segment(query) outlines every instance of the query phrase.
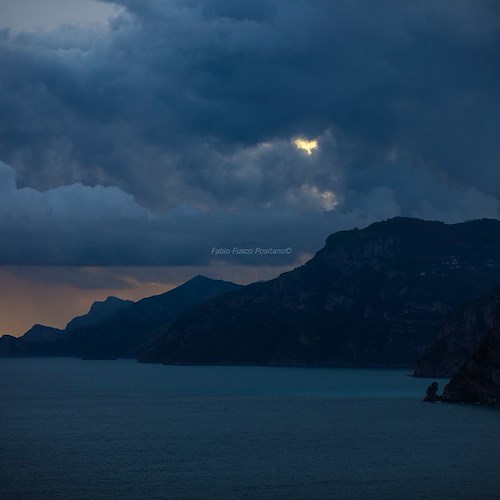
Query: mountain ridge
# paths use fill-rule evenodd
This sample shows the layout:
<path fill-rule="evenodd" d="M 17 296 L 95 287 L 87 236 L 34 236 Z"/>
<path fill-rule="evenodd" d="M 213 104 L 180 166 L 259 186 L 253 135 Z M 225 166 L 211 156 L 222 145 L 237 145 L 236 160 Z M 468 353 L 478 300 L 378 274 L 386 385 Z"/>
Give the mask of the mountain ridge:
<path fill-rule="evenodd" d="M 215 280 L 199 275 L 166 292 L 141 299 L 129 306 L 112 314 L 103 320 L 90 325 L 83 325 L 72 330 L 70 335 L 54 346 L 57 355 L 68 355 L 80 357 L 87 359 L 113 359 L 121 357 L 130 358 L 136 357 L 136 350 L 140 348 L 142 343 L 147 342 L 149 335 L 154 335 L 159 329 L 167 327 L 178 315 L 193 305 L 214 295 L 230 291 L 241 286 L 221 280 Z"/>
<path fill-rule="evenodd" d="M 337 232 L 328 237 L 324 247 L 307 263 L 270 281 L 252 284 L 227 296 L 212 300 L 183 315 L 163 334 L 154 347 L 140 357 L 141 361 L 180 364 L 256 364 L 344 366 L 413 366 L 424 348 L 435 338 L 446 314 L 458 305 L 500 283 L 500 220 L 489 219 L 453 224 L 407 218 L 395 218 L 373 224 L 364 229 Z"/>
<path fill-rule="evenodd" d="M 179 286 L 160 294 L 144 298 L 134 303 L 125 305 L 99 321 L 78 326 L 61 332 L 61 337 L 50 341 L 26 342 L 21 338 L 6 336 L 0 340 L 0 357 L 25 356 L 73 356 L 91 359 L 113 359 L 117 357 L 135 357 L 134 349 L 141 349 L 150 342 L 148 335 L 156 335 L 159 330 L 169 324 L 176 315 L 197 302 L 218 293 L 223 293 L 241 287 L 241 285 L 197 275 Z M 45 330 L 56 330 L 49 327 L 40 326 Z M 106 303 L 107 301 L 97 302 L 98 306 Z M 90 317 L 96 319 L 95 314 Z"/>
<path fill-rule="evenodd" d="M 118 311 L 133 304 L 134 301 L 122 299 L 114 296 L 108 296 L 104 301 L 94 301 L 88 312 L 85 314 L 74 318 L 68 322 L 65 329 L 67 331 L 73 330 L 81 326 L 92 324 L 107 318 L 108 317 Z"/>

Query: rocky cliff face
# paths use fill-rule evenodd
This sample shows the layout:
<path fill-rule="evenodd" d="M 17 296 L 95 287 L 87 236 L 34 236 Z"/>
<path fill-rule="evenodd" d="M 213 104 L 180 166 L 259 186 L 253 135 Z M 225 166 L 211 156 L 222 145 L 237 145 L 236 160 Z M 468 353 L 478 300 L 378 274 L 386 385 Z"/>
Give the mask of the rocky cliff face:
<path fill-rule="evenodd" d="M 479 346 L 467 360 L 458 373 L 451 380 L 445 388 L 441 400 L 445 402 L 456 403 L 454 402 L 500 404 L 500 309 L 498 309 L 495 318 L 492 330 L 484 337 Z"/>
<path fill-rule="evenodd" d="M 446 314 L 457 305 L 480 294 L 500 282 L 500 221 L 485 220 L 453 225 L 405 218 L 398 218 L 372 225 L 364 230 L 343 231 L 329 236 L 324 247 L 307 264 L 272 281 L 254 284 L 220 298 L 211 300 L 188 312 L 173 324 L 142 359 L 146 361 L 172 363 L 317 365 L 358 366 L 413 366 L 424 348 L 435 338 Z"/>
<path fill-rule="evenodd" d="M 469 302 L 453 311 L 446 319 L 442 328 L 436 339 L 423 353 L 417 363 L 414 376 L 421 377 L 438 378 L 436 377 L 450 378 L 457 373 L 465 361 L 477 347 L 480 341 L 492 328 L 496 312 L 500 306 L 500 287 L 495 287 L 479 299 Z"/>

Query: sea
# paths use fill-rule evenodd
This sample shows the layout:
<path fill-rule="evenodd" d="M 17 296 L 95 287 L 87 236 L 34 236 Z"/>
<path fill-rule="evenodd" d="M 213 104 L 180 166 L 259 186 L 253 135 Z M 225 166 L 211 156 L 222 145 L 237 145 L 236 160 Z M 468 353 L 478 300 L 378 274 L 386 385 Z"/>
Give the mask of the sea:
<path fill-rule="evenodd" d="M 205 366 L 169 366 L 138 363 L 132 360 L 90 361 L 68 358 L 0 359 L 0 500 L 79 499 L 414 499 L 500 498 L 500 409 L 478 405 L 451 405 L 421 402 L 431 380 L 411 378 L 411 370 Z"/>

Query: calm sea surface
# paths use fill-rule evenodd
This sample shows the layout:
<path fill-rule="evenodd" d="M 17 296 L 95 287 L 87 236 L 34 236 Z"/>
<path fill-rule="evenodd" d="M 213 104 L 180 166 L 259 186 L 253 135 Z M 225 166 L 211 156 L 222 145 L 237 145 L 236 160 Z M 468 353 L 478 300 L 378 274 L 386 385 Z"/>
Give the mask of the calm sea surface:
<path fill-rule="evenodd" d="M 272 498 L 310 499 L 331 498 L 448 498 L 500 498 L 500 410 L 480 406 L 425 404 L 420 401 L 430 380 L 408 378 L 408 370 L 370 370 L 239 367 L 175 367 L 139 364 L 133 361 L 84 361 L 72 359 L 0 359 L 0 499 L 25 499 Z"/>

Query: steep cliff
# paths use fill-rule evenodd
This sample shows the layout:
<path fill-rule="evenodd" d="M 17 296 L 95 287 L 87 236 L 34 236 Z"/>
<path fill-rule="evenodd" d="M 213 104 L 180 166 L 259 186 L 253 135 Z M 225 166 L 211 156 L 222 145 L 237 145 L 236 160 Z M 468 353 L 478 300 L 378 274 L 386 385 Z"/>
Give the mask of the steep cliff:
<path fill-rule="evenodd" d="M 466 361 L 458 373 L 450 381 L 446 387 L 441 398 L 442 401 L 452 403 L 459 402 L 496 404 L 500 404 L 500 309 L 498 309 L 492 330 L 484 337 L 479 346 L 474 352 Z"/>
<path fill-rule="evenodd" d="M 496 312 L 500 304 L 500 287 L 496 287 L 480 298 L 469 302 L 459 307 L 448 315 L 441 330 L 436 339 L 423 353 L 417 363 L 414 376 L 435 378 L 439 377 L 450 378 L 457 373 L 465 361 L 477 347 L 481 339 L 491 330 Z"/>

